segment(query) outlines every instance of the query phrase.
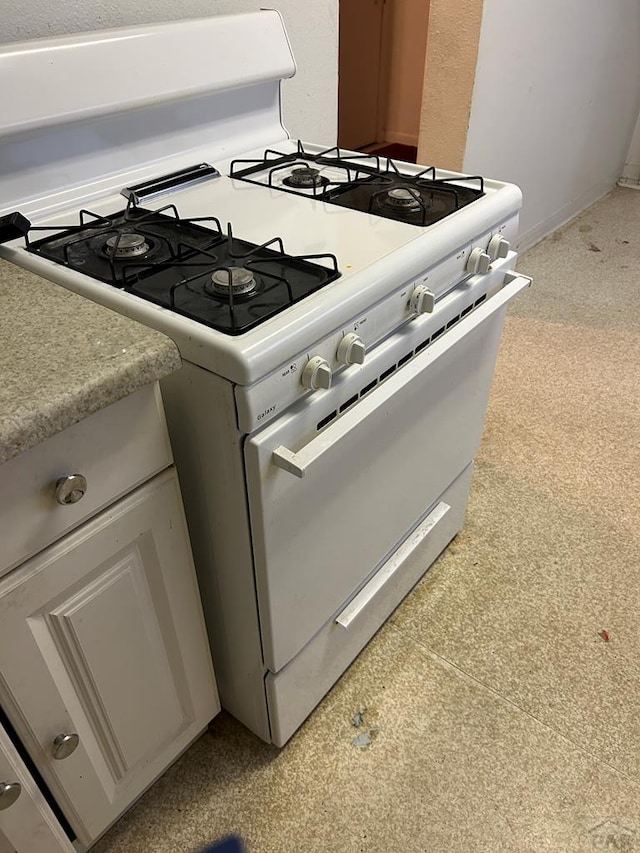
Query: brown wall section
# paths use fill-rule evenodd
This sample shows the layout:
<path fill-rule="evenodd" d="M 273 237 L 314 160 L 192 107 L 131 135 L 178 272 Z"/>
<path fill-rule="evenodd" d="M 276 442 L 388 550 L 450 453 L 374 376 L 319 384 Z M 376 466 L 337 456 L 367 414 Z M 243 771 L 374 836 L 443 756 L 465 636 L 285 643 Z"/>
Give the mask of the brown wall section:
<path fill-rule="evenodd" d="M 418 162 L 454 170 L 462 170 L 475 76 L 483 6 L 483 0 L 431 0 L 426 55 L 418 151 Z"/>
<path fill-rule="evenodd" d="M 385 22 L 389 67 L 388 88 L 384 121 L 384 141 L 402 143 L 417 146 L 418 141 L 429 12 L 429 0 L 392 0 L 385 5 Z"/>

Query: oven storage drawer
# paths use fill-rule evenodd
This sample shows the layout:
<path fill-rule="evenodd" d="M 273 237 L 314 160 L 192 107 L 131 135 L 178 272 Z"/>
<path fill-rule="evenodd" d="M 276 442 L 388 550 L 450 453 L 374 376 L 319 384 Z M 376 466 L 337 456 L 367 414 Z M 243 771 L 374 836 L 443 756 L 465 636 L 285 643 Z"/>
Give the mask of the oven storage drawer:
<path fill-rule="evenodd" d="M 172 463 L 172 457 L 159 388 L 153 383 L 58 433 L 2 465 L 0 483 L 0 540 L 4 544 L 0 561 L 0 576 L 49 545 L 118 498 Z M 76 502 L 65 504 L 56 499 L 56 484 L 61 477 L 80 473 L 86 480 L 86 493 Z"/>
<path fill-rule="evenodd" d="M 273 673 L 285 666 L 395 549 L 433 503 L 472 460 L 479 444 L 507 302 L 530 282 L 512 274 L 502 289 L 305 445 L 297 448 L 295 418 L 278 419 L 244 443 L 256 576 L 265 664 Z"/>
<path fill-rule="evenodd" d="M 349 604 L 327 622 L 304 649 L 278 673 L 269 673 L 265 682 L 270 711 L 272 741 L 278 746 L 283 746 L 433 562 L 462 527 L 467 504 L 473 465 L 469 465 L 440 497 L 425 519 Z M 367 602 L 362 606 L 361 598 Z"/>

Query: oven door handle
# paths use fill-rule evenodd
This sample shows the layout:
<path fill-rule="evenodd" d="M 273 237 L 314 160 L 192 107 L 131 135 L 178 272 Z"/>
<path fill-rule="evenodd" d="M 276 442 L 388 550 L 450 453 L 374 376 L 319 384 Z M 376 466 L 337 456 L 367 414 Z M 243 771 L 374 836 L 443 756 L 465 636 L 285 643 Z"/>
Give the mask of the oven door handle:
<path fill-rule="evenodd" d="M 278 446 L 272 453 L 272 461 L 275 466 L 299 478 L 303 478 L 322 457 L 325 452 L 395 394 L 407 380 L 403 375 L 409 373 L 409 378 L 444 356 L 465 337 L 470 334 L 488 318 L 500 310 L 521 291 L 532 283 L 531 277 L 509 271 L 505 276 L 503 288 L 488 300 L 460 321 L 448 332 L 406 365 L 404 369 L 392 376 L 374 393 L 370 394 L 297 452 L 292 451 L 283 445 Z"/>

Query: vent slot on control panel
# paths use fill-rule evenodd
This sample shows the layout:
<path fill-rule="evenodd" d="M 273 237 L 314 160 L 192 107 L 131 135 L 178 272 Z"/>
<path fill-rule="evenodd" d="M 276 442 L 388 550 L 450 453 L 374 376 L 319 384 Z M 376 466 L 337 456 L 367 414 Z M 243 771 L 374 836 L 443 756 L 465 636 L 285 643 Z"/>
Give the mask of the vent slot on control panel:
<path fill-rule="evenodd" d="M 357 402 L 359 395 L 355 394 L 339 407 L 339 410 L 341 413 L 351 406 Z"/>
<path fill-rule="evenodd" d="M 384 371 L 380 376 L 380 381 L 383 381 L 391 375 L 396 369 L 396 365 L 394 364 Z"/>
<path fill-rule="evenodd" d="M 320 421 L 318 422 L 317 426 L 317 430 L 321 430 L 323 428 L 329 423 L 335 419 L 338 413 L 336 409 Z"/>
<path fill-rule="evenodd" d="M 356 394 L 352 396 L 340 405 L 339 409 L 332 412 L 318 422 L 317 427 L 318 431 L 324 428 L 340 414 L 352 406 L 360 399 L 373 390 L 379 383 L 384 381 L 398 369 L 407 363 L 430 344 L 472 311 L 486 299 L 488 295 L 484 294 L 473 303 L 469 304 L 460 314 L 453 317 L 444 325 L 438 329 L 428 338 L 416 345 L 415 349 L 410 351 L 400 358 L 397 363 L 390 366 L 382 372 L 380 376 L 371 381 Z"/>

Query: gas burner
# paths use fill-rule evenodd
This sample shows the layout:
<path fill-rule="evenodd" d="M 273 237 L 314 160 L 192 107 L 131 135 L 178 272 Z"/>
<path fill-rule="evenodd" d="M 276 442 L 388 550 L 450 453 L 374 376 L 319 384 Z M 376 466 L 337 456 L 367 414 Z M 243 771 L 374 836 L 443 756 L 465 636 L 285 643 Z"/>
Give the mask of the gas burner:
<path fill-rule="evenodd" d="M 230 294 L 233 298 L 240 296 L 244 297 L 255 294 L 258 290 L 260 284 L 252 271 L 244 267 L 234 267 L 226 267 L 215 270 L 211 276 L 211 284 L 204 284 L 205 292 L 229 298 Z"/>
<path fill-rule="evenodd" d="M 184 262 L 192 255 L 215 246 L 222 239 L 220 222 L 213 216 L 196 220 L 180 219 L 174 204 L 154 211 L 139 207 L 131 201 L 126 209 L 108 216 L 102 216 L 86 210 L 80 210 L 79 224 L 66 227 L 51 228 L 44 226 L 32 228 L 30 234 L 43 231 L 48 235 L 34 242 L 27 238 L 27 248 L 31 251 L 117 287 L 125 287 L 147 275 L 153 275 L 163 266 Z"/>
<path fill-rule="evenodd" d="M 421 194 L 419 190 L 414 188 L 400 187 L 395 187 L 387 192 L 385 196 L 381 199 L 382 203 L 398 208 L 404 211 L 420 211 L 424 206 L 424 202 Z"/>
<path fill-rule="evenodd" d="M 27 250 L 58 263 L 201 323 L 224 334 L 239 335 L 267 320 L 340 277 L 336 256 L 331 254 L 287 255 L 281 236 L 259 245 L 235 237 L 229 222 L 225 234 L 217 217 L 182 218 L 173 203 L 154 211 L 139 207 L 132 198 L 125 209 L 105 217 L 86 210 L 80 211 L 78 224 L 67 226 L 33 226 L 25 236 Z M 30 235 L 44 231 L 46 235 L 35 242 Z"/>
<path fill-rule="evenodd" d="M 107 239 L 104 250 L 108 257 L 114 258 L 120 260 L 130 258 L 140 257 L 150 251 L 151 247 L 146 238 L 142 234 L 122 232 Z"/>
<path fill-rule="evenodd" d="M 435 167 L 428 167 L 419 171 L 409 164 L 397 163 L 380 155 L 351 152 L 335 147 L 319 152 L 307 151 L 299 141 L 296 150 L 288 153 L 266 149 L 262 158 L 233 160 L 230 169 L 230 177 L 292 193 L 298 193 L 322 202 L 420 227 L 427 227 L 482 197 L 484 193 L 484 179 L 480 176 L 438 177 Z M 286 178 L 279 177 L 286 169 Z"/>
<path fill-rule="evenodd" d="M 314 188 L 327 185 L 329 182 L 327 178 L 321 175 L 318 169 L 307 166 L 294 168 L 288 176 L 283 179 L 283 184 L 290 187 L 299 188 Z"/>

